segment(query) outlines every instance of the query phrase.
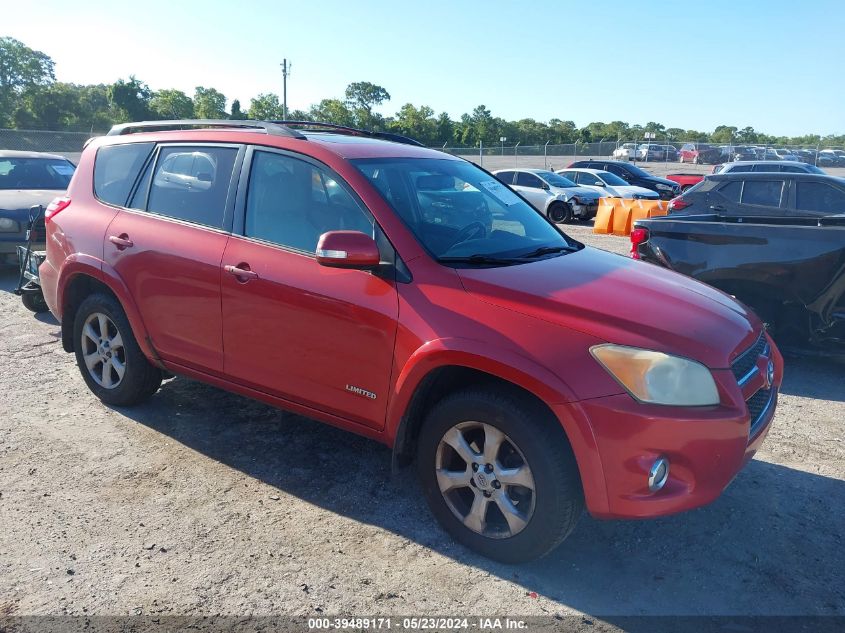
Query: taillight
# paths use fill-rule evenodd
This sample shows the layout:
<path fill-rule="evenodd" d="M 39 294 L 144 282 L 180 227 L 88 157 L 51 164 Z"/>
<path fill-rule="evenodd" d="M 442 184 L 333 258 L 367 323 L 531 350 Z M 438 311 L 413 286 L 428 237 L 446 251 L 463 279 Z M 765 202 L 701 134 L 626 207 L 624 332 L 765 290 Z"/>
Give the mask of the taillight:
<path fill-rule="evenodd" d="M 631 248 L 630 256 L 634 259 L 640 259 L 640 256 L 638 252 L 638 246 L 646 242 L 649 238 L 649 231 L 645 228 L 635 228 L 630 232 Z"/>
<path fill-rule="evenodd" d="M 668 205 L 668 212 L 678 211 L 690 206 L 691 203 L 683 199 L 683 196 L 682 196 L 671 199 Z"/>
<path fill-rule="evenodd" d="M 49 223 L 53 217 L 70 205 L 71 201 L 70 197 L 57 197 L 48 205 L 45 211 L 44 218 L 45 224 Z"/>

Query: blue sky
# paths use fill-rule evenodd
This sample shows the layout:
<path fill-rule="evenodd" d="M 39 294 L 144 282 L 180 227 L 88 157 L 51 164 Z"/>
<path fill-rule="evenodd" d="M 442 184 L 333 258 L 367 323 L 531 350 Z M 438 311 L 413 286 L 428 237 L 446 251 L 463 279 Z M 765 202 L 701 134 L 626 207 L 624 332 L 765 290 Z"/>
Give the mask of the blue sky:
<path fill-rule="evenodd" d="M 288 86 L 289 107 L 303 109 L 325 97 L 340 97 L 349 82 L 366 80 L 384 86 L 393 97 L 380 111 L 392 115 L 405 103 L 426 104 L 455 118 L 483 103 L 498 117 L 572 120 L 581 127 L 592 121 L 660 122 L 667 126 L 711 130 L 718 124 L 754 127 L 770 134 L 845 133 L 845 83 L 841 66 L 845 58 L 845 0 L 757 0 L 525 1 L 451 1 L 318 0 L 290 2 L 162 0 L 61 2 L 41 0 L 34 2 L 5 2 L 0 31 L 52 56 L 58 80 L 80 83 L 109 83 L 133 73 L 154 89 L 177 88 L 192 94 L 195 85 L 214 87 L 248 107 L 249 99 L 262 91 L 281 93 L 280 62 L 285 56 L 294 63 Z"/>

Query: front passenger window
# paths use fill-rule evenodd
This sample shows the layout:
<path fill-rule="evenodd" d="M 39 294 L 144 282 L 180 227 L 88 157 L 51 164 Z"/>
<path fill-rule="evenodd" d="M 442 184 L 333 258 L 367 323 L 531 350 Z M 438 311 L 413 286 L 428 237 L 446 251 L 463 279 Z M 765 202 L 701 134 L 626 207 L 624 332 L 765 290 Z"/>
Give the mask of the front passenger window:
<path fill-rule="evenodd" d="M 328 171 L 305 161 L 276 153 L 256 151 L 252 163 L 246 202 L 245 235 L 254 238 L 313 254 L 320 236 L 325 232 L 337 230 L 355 230 L 374 237 L 374 222 L 349 193 Z"/>

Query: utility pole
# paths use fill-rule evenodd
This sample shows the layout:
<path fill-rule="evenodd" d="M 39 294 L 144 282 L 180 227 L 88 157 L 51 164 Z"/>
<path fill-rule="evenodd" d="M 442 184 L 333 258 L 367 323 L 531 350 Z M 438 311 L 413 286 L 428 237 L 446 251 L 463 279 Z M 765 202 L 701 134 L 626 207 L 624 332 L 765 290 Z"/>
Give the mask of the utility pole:
<path fill-rule="evenodd" d="M 288 116 L 287 101 L 287 78 L 290 73 L 291 66 L 293 65 L 288 63 L 286 57 L 281 65 L 283 77 L 283 119 L 287 120 Z"/>

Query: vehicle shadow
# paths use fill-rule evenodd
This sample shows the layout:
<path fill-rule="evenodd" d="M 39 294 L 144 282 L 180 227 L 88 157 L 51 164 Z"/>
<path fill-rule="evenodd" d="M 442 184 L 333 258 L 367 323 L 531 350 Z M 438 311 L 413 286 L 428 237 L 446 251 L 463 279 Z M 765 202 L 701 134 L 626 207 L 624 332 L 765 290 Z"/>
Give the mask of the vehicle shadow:
<path fill-rule="evenodd" d="M 412 468 L 391 474 L 390 451 L 380 444 L 196 382 L 178 378 L 168 381 L 147 405 L 120 412 L 188 447 L 245 474 L 331 512 L 393 532 L 462 563 L 484 570 L 576 610 L 596 615 L 845 614 L 841 569 L 845 568 L 843 529 L 845 525 L 845 483 L 839 480 L 757 460 L 751 462 L 718 501 L 708 507 L 672 517 L 643 521 L 596 521 L 585 515 L 567 542 L 541 561 L 515 566 L 492 562 L 454 543 L 427 512 Z"/>

